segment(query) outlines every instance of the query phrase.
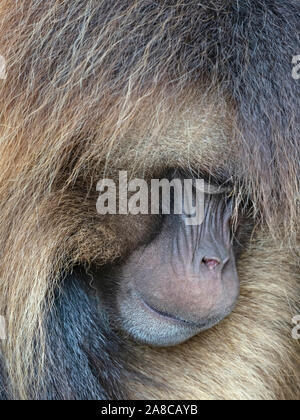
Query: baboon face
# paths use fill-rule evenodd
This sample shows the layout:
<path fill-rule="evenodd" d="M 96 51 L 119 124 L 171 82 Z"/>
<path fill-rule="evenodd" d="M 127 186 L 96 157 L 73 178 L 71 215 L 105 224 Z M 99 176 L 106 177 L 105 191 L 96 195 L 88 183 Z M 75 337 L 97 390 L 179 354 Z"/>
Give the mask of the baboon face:
<path fill-rule="evenodd" d="M 0 81 L 0 289 L 0 314 L 7 318 L 7 339 L 0 345 L 0 399 L 122 399 L 130 394 L 134 382 L 134 398 L 149 395 L 148 382 L 154 383 L 154 395 L 161 399 L 164 393 L 158 383 L 166 384 L 167 397 L 212 399 L 299 397 L 299 348 L 290 335 L 291 314 L 299 314 L 299 193 L 300 189 L 299 106 L 300 93 L 294 60 L 299 52 L 299 1 L 260 0 L 247 2 L 218 0 L 111 1 L 55 0 L 16 2 L 2 0 L 0 4 L 1 50 L 7 64 L 6 79 Z M 200 225 L 186 225 L 186 213 L 155 214 L 103 215 L 96 212 L 98 182 L 105 178 L 117 181 L 120 171 L 127 171 L 128 179 L 144 179 L 149 186 L 152 179 L 201 179 L 205 180 L 204 219 Z M 135 341 L 157 346 L 171 346 L 201 332 L 185 345 L 167 349 L 133 346 L 127 340 L 128 335 Z M 238 299 L 238 304 L 228 319 L 214 329 L 201 333 L 228 315 Z M 151 380 L 131 376 L 131 365 Z"/>
<path fill-rule="evenodd" d="M 180 179 L 196 177 L 196 173 L 204 175 L 204 220 L 194 225 L 187 225 L 186 214 L 176 214 L 139 216 L 128 215 L 130 221 L 116 218 L 116 228 L 123 232 L 129 229 L 133 237 L 143 237 L 120 263 L 106 268 L 98 274 L 98 286 L 103 299 L 107 304 L 107 309 L 113 323 L 137 341 L 158 346 L 168 346 L 177 344 L 213 326 L 231 313 L 236 303 L 239 293 L 239 285 L 232 234 L 233 201 L 227 197 L 232 190 L 229 180 L 230 176 L 230 168 L 225 159 L 219 160 L 219 154 L 222 150 L 230 148 L 230 139 L 226 132 L 227 128 L 222 119 L 225 115 L 212 110 L 211 106 L 196 103 L 179 112 L 175 115 L 170 115 L 168 131 L 164 128 L 156 150 L 150 146 L 151 153 L 156 153 L 158 163 L 164 154 L 172 157 L 172 150 L 176 152 L 176 157 L 181 159 Z M 168 179 L 178 178 L 178 161 L 176 170 L 169 170 Z M 195 162 L 193 166 L 194 176 L 188 169 L 188 163 L 193 158 Z M 189 147 L 194 150 L 192 158 L 188 152 Z M 193 189 L 193 201 L 199 199 Z M 226 186 L 225 191 L 219 188 L 221 184 Z"/>

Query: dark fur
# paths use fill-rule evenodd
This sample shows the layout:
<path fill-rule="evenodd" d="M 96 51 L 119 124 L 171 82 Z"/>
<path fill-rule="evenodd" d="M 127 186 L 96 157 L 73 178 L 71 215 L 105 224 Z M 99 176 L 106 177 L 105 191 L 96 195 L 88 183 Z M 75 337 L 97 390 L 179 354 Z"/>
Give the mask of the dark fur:
<path fill-rule="evenodd" d="M 97 400 L 118 399 L 123 399 L 127 396 L 120 387 L 120 383 L 127 381 L 128 371 L 123 357 L 124 349 L 124 344 L 111 330 L 105 315 L 99 308 L 96 300 L 85 285 L 87 278 L 78 268 L 64 279 L 61 291 L 57 293 L 56 304 L 46 321 L 46 330 L 49 332 L 47 336 L 45 353 L 46 357 L 46 362 L 43 380 L 40 386 L 40 394 L 30 396 L 36 399 L 65 400 L 84 400 L 93 399 Z M 1 393 L 1 399 L 13 399 L 7 388 L 8 393 Z M 39 358 L 39 354 L 35 354 L 34 358 Z"/>

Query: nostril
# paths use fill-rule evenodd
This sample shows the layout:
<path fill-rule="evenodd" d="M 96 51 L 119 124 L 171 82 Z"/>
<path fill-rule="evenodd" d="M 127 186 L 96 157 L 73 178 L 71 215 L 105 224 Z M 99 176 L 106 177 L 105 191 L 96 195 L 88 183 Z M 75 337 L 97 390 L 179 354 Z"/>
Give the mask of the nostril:
<path fill-rule="evenodd" d="M 213 270 L 221 264 L 219 260 L 220 259 L 214 258 L 210 258 L 204 257 L 202 260 L 202 261 L 206 266 L 209 270 Z"/>

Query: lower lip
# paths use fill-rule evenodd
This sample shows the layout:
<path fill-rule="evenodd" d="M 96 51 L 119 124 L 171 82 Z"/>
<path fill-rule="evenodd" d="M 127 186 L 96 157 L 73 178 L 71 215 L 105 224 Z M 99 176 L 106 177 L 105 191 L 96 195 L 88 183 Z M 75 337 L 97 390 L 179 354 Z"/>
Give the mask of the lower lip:
<path fill-rule="evenodd" d="M 138 300 L 142 306 L 144 310 L 146 310 L 156 317 L 158 317 L 163 320 L 169 322 L 173 324 L 180 325 L 186 328 L 192 328 L 197 329 L 201 328 L 201 325 L 200 325 L 187 321 L 181 319 L 159 311 L 150 306 L 139 294 L 135 294 Z"/>
<path fill-rule="evenodd" d="M 135 293 L 137 300 L 141 306 L 143 310 L 149 313 L 157 319 L 161 321 L 166 322 L 174 326 L 180 327 L 185 329 L 189 329 L 193 331 L 198 334 L 200 332 L 205 331 L 220 323 L 224 319 L 231 313 L 235 306 L 235 304 L 230 308 L 226 311 L 224 311 L 224 315 L 218 318 L 218 317 L 211 319 L 206 322 L 202 324 L 198 324 L 191 322 L 178 318 L 172 316 L 159 311 L 150 306 L 138 293 Z"/>

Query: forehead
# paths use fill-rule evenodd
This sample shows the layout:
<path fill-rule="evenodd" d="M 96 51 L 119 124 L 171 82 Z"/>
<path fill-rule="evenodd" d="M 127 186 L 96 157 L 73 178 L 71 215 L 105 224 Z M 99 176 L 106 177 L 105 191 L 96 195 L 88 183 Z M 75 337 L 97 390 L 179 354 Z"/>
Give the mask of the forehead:
<path fill-rule="evenodd" d="M 137 112 L 125 134 L 121 136 L 115 144 L 114 157 L 119 166 L 126 167 L 136 165 L 152 172 L 161 167 L 181 168 L 187 170 L 212 172 L 213 167 L 217 168 L 222 166 L 226 166 L 228 159 L 233 159 L 234 152 L 233 137 L 233 108 L 224 97 L 219 97 L 215 94 L 210 94 L 200 89 L 170 98 L 153 97 L 146 100 Z"/>

